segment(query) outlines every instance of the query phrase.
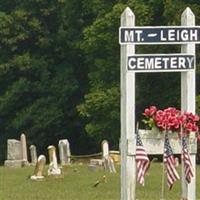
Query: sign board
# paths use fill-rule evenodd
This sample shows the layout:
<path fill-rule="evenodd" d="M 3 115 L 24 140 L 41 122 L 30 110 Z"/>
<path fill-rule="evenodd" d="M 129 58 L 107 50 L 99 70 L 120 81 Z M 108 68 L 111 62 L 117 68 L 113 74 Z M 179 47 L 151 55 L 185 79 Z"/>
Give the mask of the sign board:
<path fill-rule="evenodd" d="M 147 54 L 143 54 L 145 55 L 139 54 L 137 54 L 132 56 L 128 56 L 127 62 L 127 66 L 128 70 L 136 72 L 170 72 L 185 71 L 194 70 L 195 66 L 195 57 L 194 55 L 184 54 L 151 54 L 153 55 Z"/>
<path fill-rule="evenodd" d="M 131 43 L 138 44 L 173 44 L 196 43 L 200 43 L 200 26 L 162 26 L 158 27 L 120 27 L 119 32 L 119 43 L 122 44 L 127 44 Z"/>
<path fill-rule="evenodd" d="M 128 6 L 121 15 L 121 26 L 119 30 L 119 41 L 121 45 L 120 52 L 120 64 L 121 70 L 120 79 L 121 107 L 120 111 L 121 119 L 121 142 L 120 146 L 121 148 L 120 152 L 121 156 L 121 200 L 136 200 L 136 181 L 137 165 L 135 157 L 135 148 L 136 140 L 134 136 L 135 135 L 136 103 L 136 83 L 136 72 L 179 71 L 181 71 L 181 112 L 185 111 L 195 113 L 195 44 L 200 42 L 200 26 L 195 26 L 195 16 L 188 6 L 181 15 L 181 26 L 143 27 L 135 27 L 135 15 Z M 181 44 L 181 54 L 173 54 L 141 55 L 135 54 L 135 44 Z M 196 200 L 196 158 L 195 151 L 190 152 L 191 163 L 194 167 L 194 176 L 189 184 L 185 180 L 185 173 L 183 165 L 182 167 L 182 191 L 181 198 L 184 199 Z M 163 186 L 161 199 L 164 199 L 164 188 Z M 154 146 L 157 145 L 158 141 L 154 142 Z M 192 144 L 195 148 L 196 141 Z"/>

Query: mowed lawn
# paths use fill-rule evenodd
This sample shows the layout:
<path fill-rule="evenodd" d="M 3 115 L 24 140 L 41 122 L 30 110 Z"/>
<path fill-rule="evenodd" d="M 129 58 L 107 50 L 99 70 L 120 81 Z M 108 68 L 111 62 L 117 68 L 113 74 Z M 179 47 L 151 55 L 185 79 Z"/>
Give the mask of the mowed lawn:
<path fill-rule="evenodd" d="M 94 171 L 89 171 L 87 165 L 77 165 L 73 164 L 66 169 L 62 178 L 46 178 L 42 181 L 33 181 L 29 179 L 29 176 L 32 175 L 34 169 L 33 167 L 29 167 L 18 169 L 11 169 L 0 167 L 0 199 L 3 200 L 115 200 L 120 199 L 120 175 L 119 171 L 120 169 L 118 166 L 118 173 L 116 174 L 105 173 L 105 172 L 101 170 Z M 162 163 L 152 163 L 145 181 L 145 187 L 137 185 L 136 194 L 137 192 L 137 199 L 142 200 L 142 199 L 149 200 L 156 200 L 160 199 L 161 190 L 162 182 L 161 178 L 162 176 Z M 168 191 L 165 183 L 165 199 L 174 200 L 180 200 L 181 186 L 180 180 L 174 184 L 173 190 Z M 198 191 L 198 188 L 200 188 L 200 165 L 197 165 L 197 197 L 200 200 L 200 191 Z M 106 176 L 106 183 L 102 182 L 96 187 L 93 186 L 97 180 L 101 180 L 104 175 Z"/>

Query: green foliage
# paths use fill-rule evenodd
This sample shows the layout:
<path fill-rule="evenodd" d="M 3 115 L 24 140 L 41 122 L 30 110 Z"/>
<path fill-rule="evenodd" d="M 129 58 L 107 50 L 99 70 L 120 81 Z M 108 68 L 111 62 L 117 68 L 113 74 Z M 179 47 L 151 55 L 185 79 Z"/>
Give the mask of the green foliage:
<path fill-rule="evenodd" d="M 85 90 L 81 86 L 83 81 L 84 73 L 80 73 L 80 59 L 76 59 L 77 55 L 81 55 L 80 50 L 77 49 L 76 45 L 72 46 L 71 43 L 76 44 L 79 38 L 74 38 L 68 44 L 68 33 L 80 31 L 80 27 L 71 27 L 70 31 L 66 28 L 66 2 L 54 0 L 50 1 L 31 0 L 25 1 L 8 1 L 0 3 L 1 10 L 0 15 L 0 82 L 1 86 L 0 91 L 0 119 L 1 125 L 0 129 L 1 135 L 1 140 L 0 145 L 4 158 L 0 156 L 0 160 L 5 159 L 6 138 L 14 138 L 18 139 L 21 132 L 25 132 L 28 140 L 28 144 L 36 144 L 38 148 L 38 153 L 44 153 L 47 146 L 51 144 L 57 145 L 59 138 L 68 138 L 69 140 L 75 136 L 79 138 L 81 134 L 81 122 L 76 110 L 76 106 L 80 101 L 80 95 Z M 72 16 L 68 15 L 67 20 L 69 22 Z M 76 145 L 79 141 L 72 143 Z"/>
<path fill-rule="evenodd" d="M 85 128 L 87 132 L 91 137 L 95 137 L 96 142 L 103 140 L 104 139 L 108 139 L 111 143 L 116 145 L 116 142 L 119 138 L 119 126 L 120 122 L 119 105 L 119 98 L 120 100 L 119 90 L 116 86 L 112 88 L 101 90 L 97 90 L 90 93 L 85 96 L 85 103 L 78 106 L 77 108 L 79 112 L 83 117 L 87 117 L 88 118 L 88 122 Z"/>

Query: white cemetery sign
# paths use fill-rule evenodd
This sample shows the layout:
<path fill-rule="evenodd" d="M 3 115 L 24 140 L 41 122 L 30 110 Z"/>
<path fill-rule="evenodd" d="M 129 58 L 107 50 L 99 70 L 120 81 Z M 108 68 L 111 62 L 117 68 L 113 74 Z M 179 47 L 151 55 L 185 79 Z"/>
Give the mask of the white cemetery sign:
<path fill-rule="evenodd" d="M 120 27 L 119 34 L 119 43 L 122 44 L 127 44 L 132 43 L 140 45 L 145 44 L 174 44 L 195 43 L 200 43 L 200 28 L 199 26 L 185 25 L 183 26 L 175 26 L 147 27 Z"/>
<path fill-rule="evenodd" d="M 181 71 L 181 110 L 184 111 L 195 113 L 195 43 L 200 43 L 200 27 L 195 26 L 195 17 L 190 8 L 186 8 L 181 17 L 181 27 L 135 27 L 135 15 L 128 6 L 121 15 L 121 27 L 119 30 L 119 39 L 121 46 L 121 117 L 121 186 L 121 200 L 135 200 L 136 173 L 135 150 L 136 146 L 135 129 L 135 76 L 136 72 L 166 72 L 170 71 L 174 72 Z M 135 55 L 135 44 L 171 44 L 182 44 L 181 54 L 171 55 L 173 54 L 146 55 Z M 183 174 L 184 173 L 182 168 L 182 198 L 192 200 L 196 200 L 196 171 L 195 167 L 196 149 L 196 140 L 193 133 L 189 139 L 191 161 L 194 168 L 194 176 L 190 184 L 186 184 Z M 156 154 L 159 148 L 155 148 L 147 147 L 147 153 Z M 180 153 L 180 144 L 174 144 L 175 153 Z M 161 145 L 163 150 L 163 143 L 162 139 L 157 138 L 157 146 Z M 146 137 L 143 143 L 150 144 L 150 138 Z M 155 142 L 155 138 L 151 138 L 154 142 Z"/>
<path fill-rule="evenodd" d="M 194 55 L 184 54 L 152 54 L 154 55 L 147 54 L 143 55 L 137 54 L 138 55 L 128 56 L 127 63 L 127 69 L 136 72 L 165 72 L 163 71 L 169 72 L 194 70 L 195 64 L 195 57 Z"/>

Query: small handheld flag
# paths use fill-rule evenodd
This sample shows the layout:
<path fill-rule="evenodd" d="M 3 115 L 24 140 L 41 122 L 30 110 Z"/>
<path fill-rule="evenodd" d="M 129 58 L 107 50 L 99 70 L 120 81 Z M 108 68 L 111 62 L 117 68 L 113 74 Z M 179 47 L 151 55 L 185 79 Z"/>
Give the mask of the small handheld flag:
<path fill-rule="evenodd" d="M 166 135 L 165 139 L 164 150 L 164 163 L 167 170 L 167 182 L 169 189 L 171 189 L 175 181 L 180 179 L 180 178 L 177 172 L 175 167 L 176 165 L 176 163 L 175 158 L 174 158 L 172 149 L 170 145 L 168 137 Z"/>
<path fill-rule="evenodd" d="M 146 152 L 143 145 L 140 137 L 138 131 L 138 127 L 137 125 L 136 140 L 136 157 L 137 173 L 137 180 L 140 184 L 144 186 L 144 178 L 147 171 L 150 165 L 150 162 Z"/>
<path fill-rule="evenodd" d="M 185 137 L 183 137 L 182 140 L 182 159 L 184 168 L 185 180 L 188 182 L 186 183 L 190 183 L 193 176 L 194 176 L 193 173 L 192 163 L 191 162 L 190 157 L 187 146 L 187 142 Z"/>

